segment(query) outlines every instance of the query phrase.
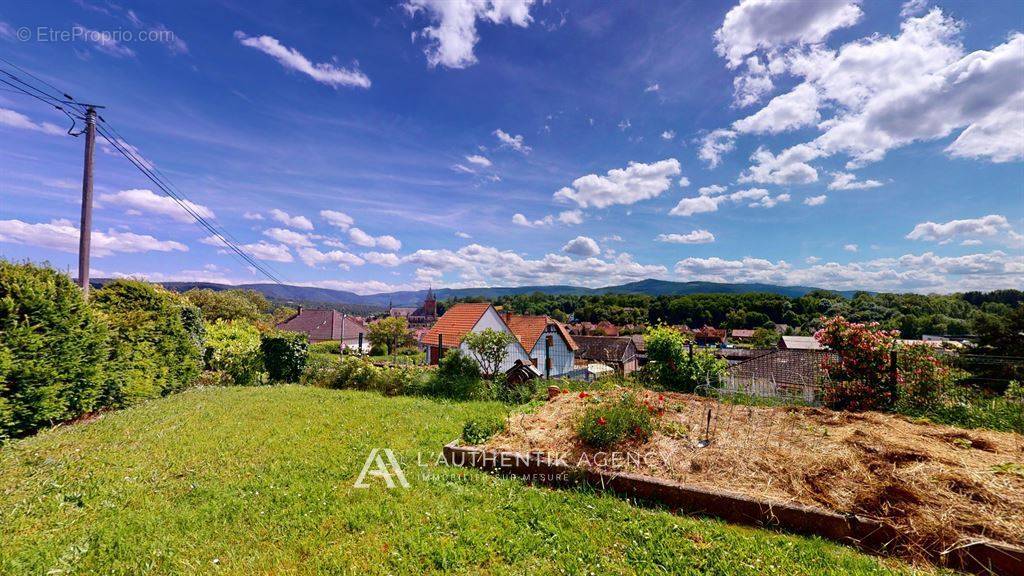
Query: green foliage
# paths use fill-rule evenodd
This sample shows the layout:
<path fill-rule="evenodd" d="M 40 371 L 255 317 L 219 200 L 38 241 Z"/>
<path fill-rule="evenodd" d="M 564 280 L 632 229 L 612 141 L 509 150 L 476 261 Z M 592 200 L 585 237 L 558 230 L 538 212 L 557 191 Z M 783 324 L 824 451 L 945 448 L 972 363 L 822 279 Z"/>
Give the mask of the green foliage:
<path fill-rule="evenodd" d="M 212 322 L 219 320 L 231 321 L 238 320 L 254 323 L 261 320 L 271 307 L 268 301 L 261 293 L 250 290 L 228 290 L 216 291 L 209 289 L 193 289 L 183 294 L 191 303 L 201 309 L 206 320 Z"/>
<path fill-rule="evenodd" d="M 577 436 L 588 445 L 594 448 L 608 448 L 628 438 L 646 440 L 652 434 L 654 427 L 652 408 L 640 402 L 634 392 L 624 392 L 616 398 L 604 399 L 592 398 L 583 413 L 576 427 Z"/>
<path fill-rule="evenodd" d="M 514 335 L 509 332 L 495 330 L 491 328 L 478 332 L 470 332 L 463 337 L 463 342 L 467 347 L 471 356 L 476 360 L 485 376 L 492 377 L 497 373 L 508 355 L 508 347 L 517 341 Z"/>
<path fill-rule="evenodd" d="M 910 409 L 925 409 L 945 401 L 952 392 L 956 383 L 966 377 L 966 372 L 952 367 L 950 362 L 932 347 L 925 344 L 899 346 L 897 354 L 898 382 L 899 387 L 896 411 L 906 411 Z"/>
<path fill-rule="evenodd" d="M 756 349 L 760 349 L 777 348 L 780 336 L 773 328 L 766 328 L 762 327 L 755 330 L 751 343 L 752 347 Z"/>
<path fill-rule="evenodd" d="M 323 341 L 309 344 L 308 349 L 310 354 L 333 354 L 337 355 L 341 354 L 341 349 L 340 342 L 336 341 Z"/>
<path fill-rule="evenodd" d="M 401 317 L 389 317 L 372 323 L 368 327 L 368 333 L 367 337 L 373 349 L 378 350 L 382 349 L 387 354 L 393 354 L 400 347 L 404 346 L 412 340 L 406 319 Z"/>
<path fill-rule="evenodd" d="M 16 437 L 29 434 L 45 426 L 94 410 L 100 406 L 104 379 L 104 367 L 108 352 L 108 331 L 104 318 L 87 305 L 79 289 L 67 276 L 52 269 L 25 264 L 15 264 L 0 260 L 0 436 Z"/>
<path fill-rule="evenodd" d="M 387 396 L 422 394 L 428 390 L 431 377 L 425 368 L 410 366 L 376 366 L 367 359 L 354 356 L 341 356 L 318 354 L 312 354 L 300 381 L 304 384 L 335 389 L 352 389 L 374 391 Z"/>
<path fill-rule="evenodd" d="M 478 363 L 458 349 L 445 350 L 427 393 L 435 396 L 456 399 L 480 399 L 488 396 L 487 388 L 481 379 L 481 371 Z"/>
<path fill-rule="evenodd" d="M 530 379 L 519 383 L 511 383 L 504 374 L 499 374 L 492 379 L 491 386 L 494 392 L 495 399 L 506 404 L 515 405 L 524 404 L 534 399 L 537 395 L 541 380 L 537 378 Z"/>
<path fill-rule="evenodd" d="M 967 428 L 983 428 L 1024 434 L 1024 408 L 1020 401 L 1007 397 L 989 397 L 962 387 L 954 388 L 946 401 L 934 403 L 925 407 L 907 407 L 900 411 L 907 415 L 923 418 L 936 423 Z"/>
<path fill-rule="evenodd" d="M 822 391 L 824 404 L 833 410 L 887 410 L 893 407 L 898 398 L 899 390 L 898 374 L 894 374 L 890 355 L 896 346 L 899 332 L 882 329 L 877 323 L 853 323 L 840 315 L 823 321 L 823 328 L 814 335 L 820 344 L 833 350 L 836 354 L 824 360 L 823 367 L 828 376 Z"/>
<path fill-rule="evenodd" d="M 102 402 L 103 406 L 124 407 L 149 399 L 179 391 L 193 384 L 198 376 L 202 365 L 202 349 L 196 345 L 204 328 L 193 307 L 184 302 L 180 296 L 156 285 L 141 281 L 121 279 L 108 284 L 95 292 L 92 298 L 92 305 L 106 316 L 110 337 L 110 355 L 107 363 Z"/>
<path fill-rule="evenodd" d="M 693 392 L 699 388 L 715 385 L 728 366 L 727 362 L 716 356 L 709 350 L 694 348 L 692 360 L 689 355 L 688 339 L 676 330 L 666 326 L 649 329 L 644 340 L 647 350 L 649 362 L 644 368 L 640 377 L 650 384 L 669 390 Z"/>
<path fill-rule="evenodd" d="M 244 321 L 230 321 L 218 320 L 207 327 L 207 344 L 206 359 L 207 369 L 217 373 L 220 383 L 227 385 L 256 385 L 262 382 L 264 363 L 261 352 L 261 336 L 259 330 L 253 325 Z"/>
<path fill-rule="evenodd" d="M 506 423 L 505 418 L 497 415 L 490 415 L 468 420 L 464 425 L 461 437 L 464 442 L 469 445 L 479 445 L 485 443 L 489 438 L 505 429 Z"/>
<path fill-rule="evenodd" d="M 304 334 L 280 331 L 269 333 L 261 334 L 261 351 L 269 378 L 275 382 L 298 382 L 305 367 L 308 355 L 308 337 Z"/>

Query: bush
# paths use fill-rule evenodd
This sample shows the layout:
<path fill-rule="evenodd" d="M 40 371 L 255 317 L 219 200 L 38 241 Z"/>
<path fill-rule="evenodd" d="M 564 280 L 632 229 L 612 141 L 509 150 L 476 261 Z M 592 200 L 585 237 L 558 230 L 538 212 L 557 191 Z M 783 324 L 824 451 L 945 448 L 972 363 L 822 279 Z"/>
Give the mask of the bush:
<path fill-rule="evenodd" d="M 117 280 L 96 291 L 92 299 L 93 306 L 105 315 L 110 335 L 110 356 L 106 368 L 102 402 L 105 406 L 126 407 L 147 399 L 168 395 L 192 385 L 201 372 L 202 351 L 196 344 L 203 330 L 201 321 L 193 307 L 185 302 L 180 296 L 154 284 L 136 280 Z"/>
<path fill-rule="evenodd" d="M 323 342 L 312 343 L 307 346 L 310 354 L 316 353 L 321 354 L 330 354 L 341 355 L 341 350 L 340 343 L 336 341 L 321 341 Z"/>
<path fill-rule="evenodd" d="M 492 381 L 492 386 L 495 398 L 499 401 L 508 404 L 517 405 L 526 403 L 532 400 L 537 394 L 539 379 L 535 378 L 521 383 L 510 383 L 504 374 L 497 374 Z"/>
<path fill-rule="evenodd" d="M 465 443 L 471 445 L 477 445 L 482 444 L 495 434 L 504 430 L 506 423 L 504 417 L 495 416 L 472 419 L 466 422 L 463 428 L 462 438 Z"/>
<path fill-rule="evenodd" d="M 615 399 L 595 400 L 587 406 L 577 425 L 577 435 L 588 445 L 595 448 L 606 448 L 629 438 L 645 440 L 652 434 L 654 425 L 652 414 L 656 409 L 640 402 L 634 393 L 628 391 Z"/>
<path fill-rule="evenodd" d="M 304 370 L 308 355 L 308 340 L 305 334 L 279 331 L 261 335 L 261 351 L 264 361 L 264 365 L 270 379 L 276 382 L 298 382 Z"/>
<path fill-rule="evenodd" d="M 310 351 L 307 358 L 307 361 L 300 379 L 302 385 L 321 387 L 326 388 L 330 387 L 329 383 L 333 377 L 334 365 L 340 362 L 339 356 L 330 354 L 317 353 Z"/>
<path fill-rule="evenodd" d="M 26 435 L 52 423 L 72 418 L 100 407 L 105 363 L 109 353 L 107 328 L 104 318 L 90 308 L 82 297 L 80 289 L 65 275 L 49 268 L 0 261 L 0 436 L 17 437 Z"/>
<path fill-rule="evenodd" d="M 823 328 L 815 334 L 815 338 L 823 345 L 835 351 L 835 356 L 827 357 L 822 365 L 829 377 L 823 388 L 823 403 L 833 410 L 887 410 L 893 407 L 898 397 L 899 387 L 898 378 L 892 378 L 890 362 L 890 351 L 894 349 L 899 332 L 882 330 L 877 323 L 862 324 L 850 322 L 840 315 L 823 321 Z"/>
<path fill-rule="evenodd" d="M 905 411 L 911 409 L 923 409 L 943 403 L 952 392 L 956 382 L 968 376 L 966 372 L 954 368 L 930 346 L 924 345 L 901 346 L 897 355 L 899 383 L 897 411 Z"/>
<path fill-rule="evenodd" d="M 663 326 L 648 330 L 645 339 L 649 362 L 644 368 L 641 377 L 649 383 L 668 390 L 692 392 L 703 386 L 712 386 L 717 384 L 718 379 L 728 366 L 726 361 L 716 356 L 710 351 L 695 348 L 692 361 L 689 356 L 688 341 L 681 333 L 671 327 Z"/>
<path fill-rule="evenodd" d="M 227 385 L 252 385 L 261 384 L 264 364 L 261 352 L 261 338 L 259 330 L 253 325 L 243 321 L 228 321 L 218 320 L 207 328 L 207 347 L 206 360 L 208 369 L 218 373 L 220 383 Z"/>
<path fill-rule="evenodd" d="M 474 399 L 485 399 L 489 396 L 487 388 L 481 378 L 480 368 L 478 363 L 458 349 L 446 350 L 440 362 L 429 388 L 428 393 L 434 396 L 463 400 Z"/>

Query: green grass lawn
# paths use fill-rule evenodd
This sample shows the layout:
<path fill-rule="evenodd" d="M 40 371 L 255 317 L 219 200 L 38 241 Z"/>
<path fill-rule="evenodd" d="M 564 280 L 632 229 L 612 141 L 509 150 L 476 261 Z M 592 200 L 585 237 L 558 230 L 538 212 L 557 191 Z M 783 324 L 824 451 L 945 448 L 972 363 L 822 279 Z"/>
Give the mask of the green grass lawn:
<path fill-rule="evenodd" d="M 556 491 L 460 469 L 429 468 L 440 475 L 422 478 L 415 459 L 421 449 L 431 462 L 443 444 L 457 437 L 466 418 L 504 411 L 498 403 L 443 403 L 425 399 L 383 397 L 368 393 L 283 386 L 279 387 L 197 389 L 106 416 L 94 422 L 59 428 L 0 448 L 0 572 L 7 574 L 244 574 L 485 573 L 506 574 L 583 573 L 802 574 L 906 573 L 910 570 L 896 561 L 874 558 L 823 540 L 791 536 L 635 507 L 618 498 L 579 491 Z M 387 490 L 378 479 L 369 490 L 352 487 L 370 448 L 393 448 L 401 457 L 412 488 Z"/>

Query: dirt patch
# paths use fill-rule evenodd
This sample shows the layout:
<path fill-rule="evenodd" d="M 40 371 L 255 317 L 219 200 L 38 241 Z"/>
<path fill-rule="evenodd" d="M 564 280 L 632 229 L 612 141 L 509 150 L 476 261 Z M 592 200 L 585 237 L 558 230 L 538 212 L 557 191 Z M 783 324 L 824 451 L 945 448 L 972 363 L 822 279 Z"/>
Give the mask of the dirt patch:
<path fill-rule="evenodd" d="M 811 505 L 891 522 L 904 536 L 898 551 L 906 557 L 923 557 L 981 538 L 1024 546 L 1024 476 L 1002 472 L 1009 464 L 1024 463 L 1024 435 L 955 428 L 915 422 L 900 416 L 877 413 L 850 414 L 817 408 L 753 407 L 721 403 L 691 395 L 644 392 L 652 403 L 663 396 L 666 412 L 658 418 L 658 428 L 647 442 L 631 442 L 602 452 L 585 447 L 575 436 L 574 426 L 587 401 L 621 392 L 594 392 L 588 399 L 571 393 L 559 395 L 534 412 L 512 416 L 507 431 L 491 439 L 485 447 L 493 450 L 542 453 L 574 465 L 589 466 L 612 472 L 631 472 L 777 501 Z"/>

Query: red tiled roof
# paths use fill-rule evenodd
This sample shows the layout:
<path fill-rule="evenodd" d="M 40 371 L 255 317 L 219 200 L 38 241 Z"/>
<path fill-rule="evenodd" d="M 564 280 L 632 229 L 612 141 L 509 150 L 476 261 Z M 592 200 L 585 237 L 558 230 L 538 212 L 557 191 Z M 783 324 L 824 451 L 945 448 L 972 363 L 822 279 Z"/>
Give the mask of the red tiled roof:
<path fill-rule="evenodd" d="M 445 347 L 456 347 L 460 345 L 463 337 L 471 331 L 487 310 L 492 306 L 488 303 L 459 303 L 449 308 L 424 337 L 422 341 L 425 345 L 437 346 L 438 335 L 442 335 L 442 342 Z"/>
<path fill-rule="evenodd" d="M 575 351 L 578 347 L 566 328 L 562 324 L 547 316 L 536 316 L 507 314 L 502 316 L 511 331 L 520 341 L 524 348 L 529 352 L 534 346 L 545 331 L 548 325 L 553 324 L 570 349 Z"/>
<path fill-rule="evenodd" d="M 284 322 L 279 323 L 276 327 L 281 330 L 304 333 L 312 340 L 318 341 L 333 340 L 346 340 L 358 338 L 360 332 L 366 334 L 366 329 L 362 322 L 350 316 L 346 316 L 334 310 L 310 309 L 303 309 Z"/>
<path fill-rule="evenodd" d="M 754 336 L 755 330 L 749 329 L 734 329 L 730 331 L 730 336 L 738 338 L 751 338 Z"/>

